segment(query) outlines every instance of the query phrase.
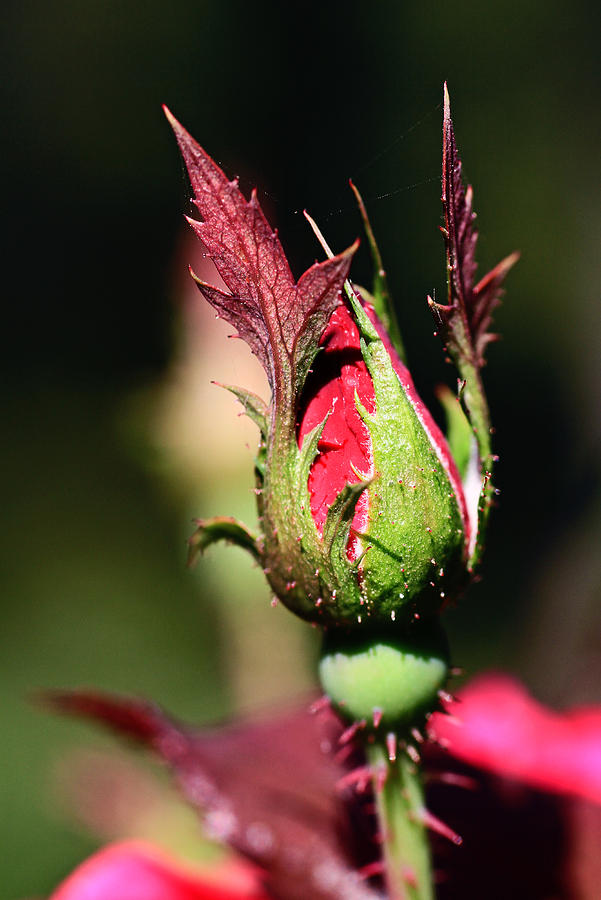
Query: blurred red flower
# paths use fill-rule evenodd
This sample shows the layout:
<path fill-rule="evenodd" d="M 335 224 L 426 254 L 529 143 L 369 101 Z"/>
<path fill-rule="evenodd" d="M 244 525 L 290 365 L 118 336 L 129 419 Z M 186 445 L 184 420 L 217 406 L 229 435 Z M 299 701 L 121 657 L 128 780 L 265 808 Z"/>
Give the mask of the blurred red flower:
<path fill-rule="evenodd" d="M 601 804 L 601 707 L 577 708 L 561 713 L 550 710 L 533 699 L 519 682 L 504 674 L 486 674 L 472 681 L 459 694 L 458 699 L 444 704 L 448 715 L 436 713 L 430 721 L 430 735 L 448 749 L 452 755 L 479 768 L 520 781 L 543 790 L 575 795 Z"/>
<path fill-rule="evenodd" d="M 292 900 L 375 900 L 383 895 L 370 876 L 378 857 L 370 791 L 355 793 L 352 771 L 363 772 L 365 764 L 358 749 L 347 761 L 337 752 L 343 727 L 327 707 L 310 716 L 307 703 L 269 718 L 198 732 L 181 726 L 150 705 L 138 701 L 81 692 L 51 696 L 52 703 L 62 711 L 93 718 L 150 748 L 172 769 L 186 798 L 198 809 L 212 833 L 253 864 L 242 883 L 230 877 L 235 869 L 211 872 L 188 869 L 149 845 L 130 843 L 111 845 L 81 865 L 50 898 L 59 900 L 263 900 L 272 895 Z M 596 898 L 601 871 L 597 849 L 601 835 L 601 707 L 555 713 L 537 702 L 510 676 L 488 674 L 474 680 L 429 721 L 430 738 L 447 748 L 443 753 L 432 741 L 421 746 L 428 785 L 428 807 L 465 837 L 460 850 L 434 836 L 434 857 L 446 881 L 438 887 L 440 900 L 471 900 L 512 896 L 516 900 Z M 474 786 L 458 796 L 449 784 Z M 477 770 L 489 771 L 502 779 L 485 779 Z"/>
<path fill-rule="evenodd" d="M 231 871 L 223 870 L 219 881 L 210 878 L 190 866 L 186 867 L 174 858 L 150 844 L 133 841 L 128 841 L 107 846 L 80 865 L 52 895 L 51 900 L 267 900 L 267 896 L 260 888 L 259 883 L 252 870 L 233 866 Z"/>

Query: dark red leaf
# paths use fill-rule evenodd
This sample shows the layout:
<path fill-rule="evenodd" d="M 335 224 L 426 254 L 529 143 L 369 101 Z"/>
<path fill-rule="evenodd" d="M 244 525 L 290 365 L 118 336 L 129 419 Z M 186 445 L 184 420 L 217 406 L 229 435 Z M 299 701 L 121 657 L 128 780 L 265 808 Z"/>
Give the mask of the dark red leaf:
<path fill-rule="evenodd" d="M 381 896 L 358 877 L 357 870 L 377 858 L 379 851 L 373 839 L 376 824 L 364 805 L 370 796 L 361 799 L 349 789 L 341 792 L 337 784 L 350 768 L 333 759 L 342 728 L 335 716 L 326 710 L 311 716 L 306 705 L 276 717 L 196 733 L 175 723 L 156 707 L 144 702 L 85 692 L 68 692 L 49 695 L 49 702 L 61 711 L 98 720 L 120 733 L 150 747 L 173 770 L 187 799 L 200 811 L 210 832 L 258 865 L 265 873 L 265 884 L 272 896 L 286 900 L 372 900 Z"/>
<path fill-rule="evenodd" d="M 474 225 L 473 196 L 471 185 L 464 189 L 461 161 L 456 146 L 447 88 L 445 83 L 444 99 L 442 197 L 445 221 L 443 232 L 446 244 L 448 277 L 448 304 L 444 305 L 429 301 L 445 332 L 443 336 L 453 354 L 477 368 L 483 365 L 486 345 L 495 337 L 488 332 L 493 311 L 500 302 L 502 283 L 507 273 L 520 256 L 516 253 L 508 256 L 475 286 L 476 261 L 475 254 L 478 233 Z"/>
<path fill-rule="evenodd" d="M 231 323 L 257 356 L 267 372 L 273 393 L 292 387 L 292 396 L 299 391 L 318 346 L 318 341 L 334 309 L 342 302 L 341 293 L 356 245 L 335 257 L 313 266 L 296 283 L 276 232 L 272 230 L 262 211 L 254 190 L 248 202 L 239 189 L 236 181 L 229 181 L 222 171 L 165 107 L 166 115 L 175 132 L 189 175 L 195 202 L 203 221 L 188 220 L 208 252 L 229 291 L 224 292 L 197 279 L 198 286 L 205 297 L 227 321 Z"/>
<path fill-rule="evenodd" d="M 449 96 L 445 83 L 444 90 L 442 192 L 445 225 L 442 230 L 446 245 L 448 292 L 447 305 L 440 304 L 427 297 L 437 324 L 437 329 L 449 354 L 456 366 L 460 377 L 462 403 L 477 442 L 481 483 L 480 497 L 470 506 L 473 526 L 469 565 L 473 572 L 481 558 L 486 527 L 494 492 L 492 474 L 495 460 L 492 450 L 490 417 L 480 371 L 483 365 L 486 346 L 497 337 L 489 332 L 493 311 L 500 301 L 502 284 L 507 273 L 520 256 L 516 253 L 508 256 L 475 286 L 476 267 L 475 252 L 478 235 L 474 223 L 471 185 L 464 189 L 461 162 L 457 149 L 451 117 Z"/>

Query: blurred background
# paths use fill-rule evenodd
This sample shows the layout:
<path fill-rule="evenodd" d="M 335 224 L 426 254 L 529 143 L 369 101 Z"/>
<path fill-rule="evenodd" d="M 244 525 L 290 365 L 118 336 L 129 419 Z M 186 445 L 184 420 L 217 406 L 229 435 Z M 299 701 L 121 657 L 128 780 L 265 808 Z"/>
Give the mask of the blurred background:
<path fill-rule="evenodd" d="M 455 662 L 471 672 L 495 666 L 518 673 L 541 700 L 557 705 L 601 700 L 600 6 L 579 2 L 241 3 L 238 0 L 8 0 L 3 17 L 4 210 L 2 649 L 0 655 L 3 897 L 44 897 L 63 875 L 104 837 L 161 830 L 175 843 L 176 827 L 165 829 L 170 798 L 133 760 L 141 782 L 136 802 L 127 797 L 130 757 L 86 727 L 47 716 L 27 700 L 38 688 L 96 686 L 153 698 L 188 720 L 211 722 L 238 711 L 265 707 L 313 686 L 315 634 L 280 608 L 273 609 L 259 573 L 237 548 L 213 549 L 192 574 L 184 568 L 192 516 L 232 514 L 254 523 L 252 476 L 254 429 L 211 378 L 261 390 L 261 372 L 246 349 L 203 308 L 187 277 L 187 263 L 199 258 L 181 214 L 191 210 L 181 161 L 159 105 L 164 102 L 246 191 L 255 185 L 298 275 L 320 254 L 301 212 L 305 206 L 336 248 L 345 248 L 361 230 L 346 181 L 351 175 L 363 193 L 385 258 L 411 362 L 421 395 L 432 404 L 435 383 L 455 378 L 444 361 L 424 298 L 445 288 L 439 192 L 442 80 L 448 79 L 458 142 L 479 215 L 481 273 L 517 247 L 523 255 L 495 321 L 504 339 L 491 347 L 485 373 L 501 459 L 497 481 L 501 489 L 482 580 L 447 618 Z M 120 806 L 100 816 L 92 770 L 107 772 Z M 195 827 L 174 809 L 180 849 Z M 354 274 L 369 283 L 369 261 L 363 247 Z"/>

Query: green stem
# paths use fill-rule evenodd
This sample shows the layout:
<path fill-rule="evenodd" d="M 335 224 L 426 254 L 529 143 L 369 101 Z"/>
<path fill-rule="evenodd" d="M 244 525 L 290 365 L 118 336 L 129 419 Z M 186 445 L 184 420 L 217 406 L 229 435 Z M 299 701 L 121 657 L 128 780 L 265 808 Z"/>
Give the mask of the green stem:
<path fill-rule="evenodd" d="M 368 759 L 374 773 L 374 787 L 379 825 L 381 830 L 385 874 L 390 900 L 434 900 L 429 840 L 423 822 L 424 802 L 420 774 L 416 765 L 401 751 L 398 758 L 391 762 L 384 746 L 377 742 L 367 746 Z M 384 784 L 382 777 L 384 770 L 387 776 Z"/>

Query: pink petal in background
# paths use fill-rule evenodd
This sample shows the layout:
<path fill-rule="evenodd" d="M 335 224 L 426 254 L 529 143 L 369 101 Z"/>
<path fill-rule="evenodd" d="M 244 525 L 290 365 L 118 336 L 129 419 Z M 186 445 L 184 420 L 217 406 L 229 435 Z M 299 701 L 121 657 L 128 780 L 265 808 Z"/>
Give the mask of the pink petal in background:
<path fill-rule="evenodd" d="M 143 842 L 129 841 L 107 846 L 82 863 L 51 896 L 50 900 L 267 900 L 266 896 L 260 889 L 250 869 L 242 871 L 236 865 L 229 874 L 224 868 L 222 883 L 188 868 L 161 850 Z"/>
<path fill-rule="evenodd" d="M 601 707 L 576 708 L 560 713 L 545 707 L 532 698 L 521 684 L 509 676 L 498 674 L 488 674 L 475 679 L 460 692 L 457 700 L 445 704 L 447 715 L 437 712 L 430 721 L 430 734 L 456 757 L 475 766 L 503 776 L 516 779 L 543 790 L 579 796 L 601 804 Z"/>

